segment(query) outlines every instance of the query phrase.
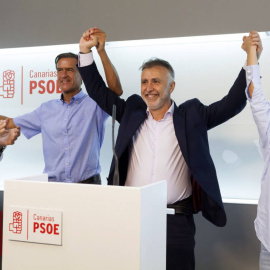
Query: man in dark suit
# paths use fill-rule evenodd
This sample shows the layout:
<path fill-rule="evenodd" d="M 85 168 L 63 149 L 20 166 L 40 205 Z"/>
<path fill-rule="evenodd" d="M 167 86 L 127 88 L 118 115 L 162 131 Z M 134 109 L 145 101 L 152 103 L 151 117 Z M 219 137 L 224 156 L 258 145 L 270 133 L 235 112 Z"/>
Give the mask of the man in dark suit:
<path fill-rule="evenodd" d="M 208 106 L 203 105 L 198 99 L 189 100 L 178 106 L 170 98 L 175 86 L 173 69 L 168 62 L 160 59 L 151 59 L 142 65 L 141 84 L 141 96 L 133 95 L 126 100 L 121 99 L 106 87 L 100 75 L 92 58 L 91 48 L 97 44 L 100 33 L 99 29 L 92 28 L 89 34 L 84 34 L 80 41 L 80 57 L 89 58 L 91 65 L 79 67 L 79 71 L 89 94 L 105 112 L 111 115 L 113 103 L 117 107 L 116 118 L 120 125 L 116 145 L 116 151 L 119 161 L 119 173 L 120 185 L 133 186 L 140 186 L 167 179 L 168 192 L 167 199 L 168 207 L 174 208 L 176 215 L 167 215 L 167 269 L 181 269 L 186 270 L 195 269 L 194 246 L 195 226 L 192 214 L 200 211 L 207 220 L 218 226 L 224 226 L 227 222 L 219 188 L 215 167 L 210 154 L 207 134 L 208 130 L 228 120 L 240 112 L 246 106 L 246 98 L 245 94 L 246 82 L 245 69 L 241 70 L 235 82 L 226 96 L 220 100 Z M 108 179 L 108 184 L 112 184 L 114 171 L 114 161 L 113 159 Z"/>

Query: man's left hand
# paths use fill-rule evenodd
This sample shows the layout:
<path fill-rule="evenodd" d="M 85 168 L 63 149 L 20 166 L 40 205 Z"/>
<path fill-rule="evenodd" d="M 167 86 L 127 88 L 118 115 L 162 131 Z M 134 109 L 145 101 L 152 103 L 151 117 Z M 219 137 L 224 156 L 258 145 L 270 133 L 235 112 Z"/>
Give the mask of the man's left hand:
<path fill-rule="evenodd" d="M 6 129 L 7 123 L 8 123 L 8 119 L 6 120 L 0 120 L 0 147 L 1 147 L 14 144 L 14 143 L 20 135 L 20 128 L 18 127 L 11 129 Z"/>

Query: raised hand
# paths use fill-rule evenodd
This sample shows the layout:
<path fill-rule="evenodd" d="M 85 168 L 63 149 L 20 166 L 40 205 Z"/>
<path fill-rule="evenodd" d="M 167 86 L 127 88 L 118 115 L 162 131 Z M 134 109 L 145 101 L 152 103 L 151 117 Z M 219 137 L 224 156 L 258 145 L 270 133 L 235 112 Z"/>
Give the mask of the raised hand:
<path fill-rule="evenodd" d="M 252 45 L 256 45 L 257 47 L 257 59 L 259 60 L 261 54 L 263 50 L 262 42 L 259 33 L 255 31 L 251 31 L 249 35 L 250 37 L 251 43 Z"/>
<path fill-rule="evenodd" d="M 93 37 L 97 37 L 98 38 L 98 42 L 96 46 L 96 47 L 98 51 L 99 52 L 103 51 L 105 50 L 106 34 L 105 32 L 100 29 L 96 27 L 95 27 L 91 29 L 91 34 Z"/>
<path fill-rule="evenodd" d="M 259 60 L 261 54 L 263 50 L 262 42 L 259 33 L 255 31 L 251 31 L 248 37 L 246 36 L 243 37 L 243 42 L 242 49 L 246 51 L 247 45 L 246 43 L 244 46 L 245 40 L 247 41 L 252 45 L 256 46 L 256 51 L 257 59 Z M 246 39 L 247 37 L 247 40 Z"/>
<path fill-rule="evenodd" d="M 79 43 L 80 51 L 82 53 L 89 53 L 91 51 L 92 47 L 97 46 L 98 42 L 98 38 L 97 37 L 93 35 L 93 29 L 95 28 L 90 28 L 90 29 L 86 31 L 83 33 Z"/>
<path fill-rule="evenodd" d="M 243 43 L 241 47 L 244 51 L 248 52 L 248 51 L 252 46 L 254 47 L 256 46 L 251 44 L 251 40 L 250 36 L 244 36 L 243 39 Z"/>

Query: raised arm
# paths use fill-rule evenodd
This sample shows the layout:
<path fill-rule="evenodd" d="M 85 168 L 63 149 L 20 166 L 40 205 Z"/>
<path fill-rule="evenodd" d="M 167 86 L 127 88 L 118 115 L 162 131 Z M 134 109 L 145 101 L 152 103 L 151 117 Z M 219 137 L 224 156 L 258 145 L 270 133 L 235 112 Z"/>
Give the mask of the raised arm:
<path fill-rule="evenodd" d="M 263 151 L 262 150 L 263 156 L 266 152 L 264 150 L 265 148 L 268 152 L 270 148 L 270 117 L 269 119 L 270 111 L 270 104 L 266 99 L 263 92 L 261 85 L 260 73 L 260 69 L 258 65 L 256 65 L 258 57 L 262 50 L 262 44 L 259 36 L 257 32 L 252 31 L 248 37 L 244 37 L 243 42 L 242 49 L 247 52 L 247 63 L 251 65 L 248 69 L 250 72 L 249 78 L 247 78 L 247 82 L 251 81 L 250 82 L 246 90 L 246 94 L 249 101 L 253 116 L 255 122 L 259 133 L 260 141 L 260 145 Z M 257 56 L 254 57 L 254 52 L 257 47 Z M 255 36 L 255 42 L 252 35 Z M 258 48 L 260 51 L 259 55 L 258 54 Z"/>
<path fill-rule="evenodd" d="M 250 89 L 252 90 L 252 84 L 246 84 L 250 82 L 246 80 L 246 73 L 243 68 L 240 73 L 232 87 L 229 92 L 227 96 L 220 100 L 208 106 L 200 106 L 201 114 L 207 121 L 208 129 L 212 128 L 228 120 L 233 117 L 240 112 L 245 107 L 247 98 L 245 93 L 245 89 L 250 85 Z M 257 59 L 260 55 L 262 51 L 262 46 L 260 38 L 257 32 L 252 31 L 248 37 L 243 37 L 243 42 L 242 49 L 246 50 L 248 54 L 247 65 L 252 66 L 257 64 Z M 249 70 L 247 73 L 251 72 Z"/>
<path fill-rule="evenodd" d="M 102 62 L 105 73 L 107 83 L 109 88 L 119 96 L 123 94 L 122 88 L 118 74 L 116 70 L 110 60 L 106 52 L 105 47 L 106 36 L 105 32 L 104 32 L 98 28 L 94 27 L 96 28 L 91 28 L 85 32 L 83 34 L 80 40 L 80 53 L 88 53 L 91 51 L 92 47 L 96 46 L 97 50 Z"/>
<path fill-rule="evenodd" d="M 244 36 L 243 39 L 242 49 L 247 52 L 247 66 L 253 65 L 257 65 L 258 64 L 258 60 L 260 57 L 261 53 L 263 49 L 261 40 L 259 34 L 255 31 L 251 31 L 248 37 Z M 252 98 L 253 93 L 254 89 L 254 85 L 252 81 L 251 82 L 248 89 L 249 95 L 249 97 Z"/>

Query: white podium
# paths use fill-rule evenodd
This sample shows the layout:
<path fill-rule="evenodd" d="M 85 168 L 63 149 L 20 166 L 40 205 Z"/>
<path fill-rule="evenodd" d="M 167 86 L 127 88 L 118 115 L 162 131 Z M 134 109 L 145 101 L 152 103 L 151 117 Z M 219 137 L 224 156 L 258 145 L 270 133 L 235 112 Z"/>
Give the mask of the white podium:
<path fill-rule="evenodd" d="M 4 210 L 2 270 L 21 270 L 75 269 L 82 270 L 86 269 L 97 270 L 111 269 L 116 270 L 162 270 L 166 269 L 166 206 L 167 188 L 165 180 L 155 184 L 138 188 L 80 184 L 50 183 L 19 181 L 6 181 L 4 189 Z"/>

